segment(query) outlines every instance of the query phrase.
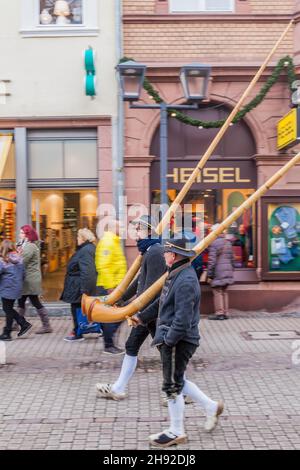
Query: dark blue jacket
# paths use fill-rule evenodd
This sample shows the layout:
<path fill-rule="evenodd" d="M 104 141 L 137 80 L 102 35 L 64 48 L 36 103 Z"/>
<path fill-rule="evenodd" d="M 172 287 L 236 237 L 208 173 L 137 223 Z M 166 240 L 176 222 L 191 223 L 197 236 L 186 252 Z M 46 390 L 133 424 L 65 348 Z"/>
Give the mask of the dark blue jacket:
<path fill-rule="evenodd" d="M 94 244 L 89 242 L 85 242 L 77 248 L 77 250 L 68 262 L 65 280 L 64 289 L 60 299 L 68 303 L 80 303 L 83 292 L 84 293 L 91 296 L 96 295 L 96 286 L 97 274 L 95 266 L 95 251 L 96 249 Z"/>
<path fill-rule="evenodd" d="M 122 301 L 129 301 L 134 295 L 139 296 L 146 290 L 155 282 L 165 273 L 167 268 L 164 257 L 164 251 L 162 246 L 159 242 L 147 248 L 149 249 L 143 254 L 141 267 L 139 276 L 132 282 L 122 297 Z M 156 310 L 156 317 L 157 315 L 157 308 Z"/>
<path fill-rule="evenodd" d="M 8 256 L 8 262 L 6 262 L 2 259 L 0 259 L 0 297 L 8 299 L 17 299 L 21 297 L 22 293 L 24 277 L 25 272 L 22 257 L 16 253 L 10 253 Z"/>
<path fill-rule="evenodd" d="M 169 346 L 174 346 L 180 341 L 185 341 L 199 346 L 200 337 L 198 324 L 200 320 L 200 288 L 198 279 L 195 271 L 188 260 L 184 260 L 175 264 L 171 269 L 162 291 L 159 302 L 159 310 L 156 328 L 156 333 L 152 345 L 158 345 L 164 342 Z M 143 323 L 147 323 L 155 318 L 155 311 L 157 308 L 157 301 L 154 301 L 151 305 L 138 315 Z"/>

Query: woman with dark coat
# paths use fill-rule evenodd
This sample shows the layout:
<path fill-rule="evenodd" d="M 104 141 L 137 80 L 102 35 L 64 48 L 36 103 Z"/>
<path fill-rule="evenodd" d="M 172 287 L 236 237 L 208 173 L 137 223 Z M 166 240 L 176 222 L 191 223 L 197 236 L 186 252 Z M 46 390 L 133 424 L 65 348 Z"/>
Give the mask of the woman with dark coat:
<path fill-rule="evenodd" d="M 229 303 L 229 299 L 227 290 L 228 286 L 234 284 L 234 260 L 233 249 L 230 241 L 226 239 L 224 234 L 221 234 L 210 246 L 209 250 L 208 269 L 208 276 L 213 291 L 215 310 L 215 315 L 210 316 L 209 319 L 214 320 L 226 320 L 228 317 Z M 212 228 L 212 232 L 220 225 L 216 223 Z"/>
<path fill-rule="evenodd" d="M 6 315 L 6 325 L 0 338 L 1 341 L 11 341 L 11 335 L 13 320 L 15 320 L 20 327 L 20 330 L 18 334 L 19 337 L 24 335 L 32 326 L 25 318 L 18 314 L 14 307 L 15 300 L 21 296 L 23 286 L 24 272 L 23 259 L 16 251 L 14 243 L 9 240 L 5 240 L 1 243 L 0 250 L 0 294 L 2 302 L 2 307 Z"/>
<path fill-rule="evenodd" d="M 78 334 L 77 309 L 81 309 L 81 300 L 82 294 L 86 294 L 90 296 L 96 295 L 96 286 L 97 274 L 95 266 L 95 247 L 94 242 L 96 239 L 92 232 L 85 228 L 78 231 L 77 241 L 78 245 L 76 251 L 69 261 L 67 267 L 64 288 L 61 298 L 65 302 L 71 304 L 71 311 L 73 319 L 74 328 L 71 335 L 63 339 L 71 342 L 84 340 L 83 335 Z"/>
<path fill-rule="evenodd" d="M 51 327 L 47 310 L 40 301 L 39 297 L 42 292 L 42 281 L 40 255 L 40 242 L 37 233 L 32 226 L 26 225 L 20 228 L 20 241 L 18 244 L 18 251 L 21 255 L 23 259 L 25 270 L 25 277 L 23 286 L 22 297 L 18 300 L 19 312 L 23 317 L 25 314 L 25 307 L 27 298 L 29 297 L 31 303 L 36 309 L 42 324 L 41 328 L 35 334 L 43 334 L 50 333 L 53 331 Z"/>

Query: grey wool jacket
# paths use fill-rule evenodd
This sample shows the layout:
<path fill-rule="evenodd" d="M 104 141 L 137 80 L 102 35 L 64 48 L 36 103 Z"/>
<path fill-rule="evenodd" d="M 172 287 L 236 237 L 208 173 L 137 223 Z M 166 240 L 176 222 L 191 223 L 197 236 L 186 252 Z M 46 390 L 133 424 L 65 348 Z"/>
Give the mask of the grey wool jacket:
<path fill-rule="evenodd" d="M 144 324 L 146 324 L 155 318 L 155 312 L 159 304 L 158 316 L 156 326 L 156 333 L 152 345 L 157 346 L 165 342 L 168 346 L 173 347 L 180 341 L 185 341 L 195 345 L 199 345 L 200 336 L 199 332 L 200 310 L 200 285 L 196 273 L 189 260 L 184 260 L 175 264 L 171 269 L 168 276 L 159 299 L 157 299 L 142 312 L 137 315 Z"/>

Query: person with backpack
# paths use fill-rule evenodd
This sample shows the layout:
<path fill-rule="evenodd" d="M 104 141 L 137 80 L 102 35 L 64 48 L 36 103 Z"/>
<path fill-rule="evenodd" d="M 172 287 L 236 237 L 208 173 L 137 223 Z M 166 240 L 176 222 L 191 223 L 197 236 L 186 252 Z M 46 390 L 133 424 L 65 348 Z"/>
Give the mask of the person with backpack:
<path fill-rule="evenodd" d="M 2 307 L 6 317 L 6 325 L 0 338 L 1 341 L 12 341 L 11 334 L 14 319 L 20 327 L 18 337 L 21 337 L 31 329 L 32 325 L 14 309 L 14 303 L 22 294 L 24 275 L 24 266 L 22 257 L 17 253 L 16 248 L 13 242 L 9 240 L 4 240 L 0 246 L 0 294 L 2 302 Z"/>

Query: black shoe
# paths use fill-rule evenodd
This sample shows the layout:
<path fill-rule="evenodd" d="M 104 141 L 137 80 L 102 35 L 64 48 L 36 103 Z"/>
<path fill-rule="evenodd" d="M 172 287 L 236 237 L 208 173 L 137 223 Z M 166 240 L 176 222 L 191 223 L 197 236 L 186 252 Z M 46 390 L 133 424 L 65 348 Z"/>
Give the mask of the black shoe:
<path fill-rule="evenodd" d="M 0 335 L 0 341 L 12 341 L 12 339 L 10 333 L 5 332 L 4 331 L 2 335 Z"/>
<path fill-rule="evenodd" d="M 228 318 L 228 316 L 224 314 L 220 314 L 222 315 L 212 315 L 207 318 L 210 320 L 227 320 Z"/>
<path fill-rule="evenodd" d="M 125 351 L 121 349 L 114 346 L 112 346 L 104 349 L 103 353 L 105 354 L 116 355 L 121 355 L 125 353 Z"/>
<path fill-rule="evenodd" d="M 25 322 L 27 323 L 24 323 L 24 325 L 22 325 L 20 330 L 17 336 L 20 337 L 27 333 L 32 327 L 32 323 L 31 325 L 29 322 Z"/>
<path fill-rule="evenodd" d="M 164 431 L 158 434 L 149 436 L 149 440 L 151 445 L 153 446 L 160 447 L 168 447 L 174 445 L 187 443 L 187 436 L 184 434 L 180 436 L 177 436 L 167 430 Z"/>

